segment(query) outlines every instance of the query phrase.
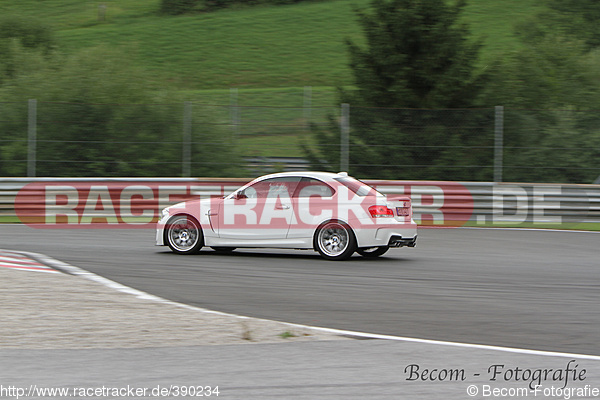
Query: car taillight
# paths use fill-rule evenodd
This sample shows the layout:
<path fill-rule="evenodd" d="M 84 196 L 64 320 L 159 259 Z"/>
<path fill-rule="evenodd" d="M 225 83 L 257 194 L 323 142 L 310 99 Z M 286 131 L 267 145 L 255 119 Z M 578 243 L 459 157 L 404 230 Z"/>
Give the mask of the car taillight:
<path fill-rule="evenodd" d="M 369 212 L 370 213 L 372 218 L 391 217 L 393 217 L 393 210 L 385 206 L 379 205 L 373 205 L 368 208 Z"/>

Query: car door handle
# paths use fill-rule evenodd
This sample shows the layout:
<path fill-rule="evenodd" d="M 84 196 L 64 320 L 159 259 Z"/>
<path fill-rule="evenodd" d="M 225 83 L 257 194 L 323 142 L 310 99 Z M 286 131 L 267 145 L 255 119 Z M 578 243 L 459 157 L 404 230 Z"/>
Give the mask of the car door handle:
<path fill-rule="evenodd" d="M 281 205 L 277 205 L 276 204 L 275 209 L 290 209 L 290 206 L 286 204 L 282 204 Z"/>

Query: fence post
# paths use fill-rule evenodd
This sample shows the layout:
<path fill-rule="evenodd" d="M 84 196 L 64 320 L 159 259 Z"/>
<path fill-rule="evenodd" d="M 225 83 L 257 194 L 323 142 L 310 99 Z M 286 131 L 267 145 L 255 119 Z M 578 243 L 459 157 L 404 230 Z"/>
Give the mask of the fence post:
<path fill-rule="evenodd" d="M 184 104 L 183 127 L 182 155 L 182 177 L 191 177 L 191 170 L 192 130 L 192 102 L 186 101 Z"/>
<path fill-rule="evenodd" d="M 28 99 L 28 140 L 27 173 L 27 177 L 36 177 L 36 156 L 37 148 L 36 150 L 37 138 L 37 99 Z"/>
<path fill-rule="evenodd" d="M 99 4 L 98 7 L 98 21 L 105 21 L 106 17 L 106 11 L 107 7 L 106 4 Z"/>
<path fill-rule="evenodd" d="M 348 171 L 349 165 L 349 132 L 350 128 L 349 119 L 349 104 L 344 102 L 341 106 L 341 132 L 340 155 L 340 171 Z"/>
<path fill-rule="evenodd" d="M 494 182 L 503 182 L 503 145 L 504 123 L 504 106 L 495 106 L 495 126 L 494 161 Z"/>

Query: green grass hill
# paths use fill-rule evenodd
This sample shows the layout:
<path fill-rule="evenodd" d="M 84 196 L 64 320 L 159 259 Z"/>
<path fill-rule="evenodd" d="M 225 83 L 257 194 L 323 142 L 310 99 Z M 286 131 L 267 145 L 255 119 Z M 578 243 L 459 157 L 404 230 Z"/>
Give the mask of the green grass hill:
<path fill-rule="evenodd" d="M 35 19 L 51 26 L 60 49 L 68 54 L 99 45 L 125 48 L 137 64 L 150 72 L 153 82 L 148 83 L 153 87 L 175 89 L 187 99 L 199 103 L 228 106 L 232 101 L 231 88 L 235 88 L 236 104 L 241 106 L 238 117 L 244 125 L 234 129 L 246 156 L 290 157 L 304 155 L 299 147 L 302 142 L 312 140 L 306 129 L 306 121 L 325 122 L 328 115 L 337 115 L 335 87 L 352 86 L 353 80 L 348 64 L 346 39 L 362 42 L 362 33 L 355 10 L 368 7 L 370 0 L 315 0 L 292 5 L 241 7 L 209 13 L 177 16 L 159 15 L 160 0 L 21 0 L 0 2 L 0 15 Z M 484 40 L 480 63 L 482 69 L 495 58 L 520 45 L 513 33 L 514 23 L 534 14 L 539 8 L 536 0 L 469 0 L 463 14 L 464 22 L 470 25 L 473 38 Z M 231 122 L 226 106 L 216 118 L 225 126 Z M 310 96 L 311 114 L 306 116 L 305 86 L 311 86 Z"/>
<path fill-rule="evenodd" d="M 347 50 L 344 42 L 347 38 L 360 42 L 362 37 L 361 30 L 356 20 L 355 8 L 368 7 L 368 0 L 326 0 L 278 6 L 255 6 L 194 15 L 166 16 L 158 14 L 159 0 L 21 0 L 0 2 L 0 14 L 37 19 L 53 26 L 60 48 L 67 52 L 98 45 L 124 46 L 133 53 L 140 65 L 152 71 L 158 85 L 165 84 L 188 90 L 228 89 L 232 87 L 261 89 L 311 86 L 330 87 L 352 85 L 352 78 L 347 63 Z M 519 45 L 513 34 L 514 23 L 536 12 L 539 7 L 536 0 L 470 0 L 463 15 L 465 22 L 469 24 L 474 37 L 483 39 L 485 44 L 481 59 L 482 69 L 491 59 Z"/>

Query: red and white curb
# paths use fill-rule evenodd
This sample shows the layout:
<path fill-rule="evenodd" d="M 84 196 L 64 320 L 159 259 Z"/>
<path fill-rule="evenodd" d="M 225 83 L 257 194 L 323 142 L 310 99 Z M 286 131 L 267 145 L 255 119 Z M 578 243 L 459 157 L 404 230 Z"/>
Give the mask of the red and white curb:
<path fill-rule="evenodd" d="M 31 271 L 51 273 L 58 273 L 60 272 L 54 269 L 31 258 L 27 257 L 20 253 L 11 251 L 3 250 L 0 249 L 0 268 L 7 268 Z"/>

